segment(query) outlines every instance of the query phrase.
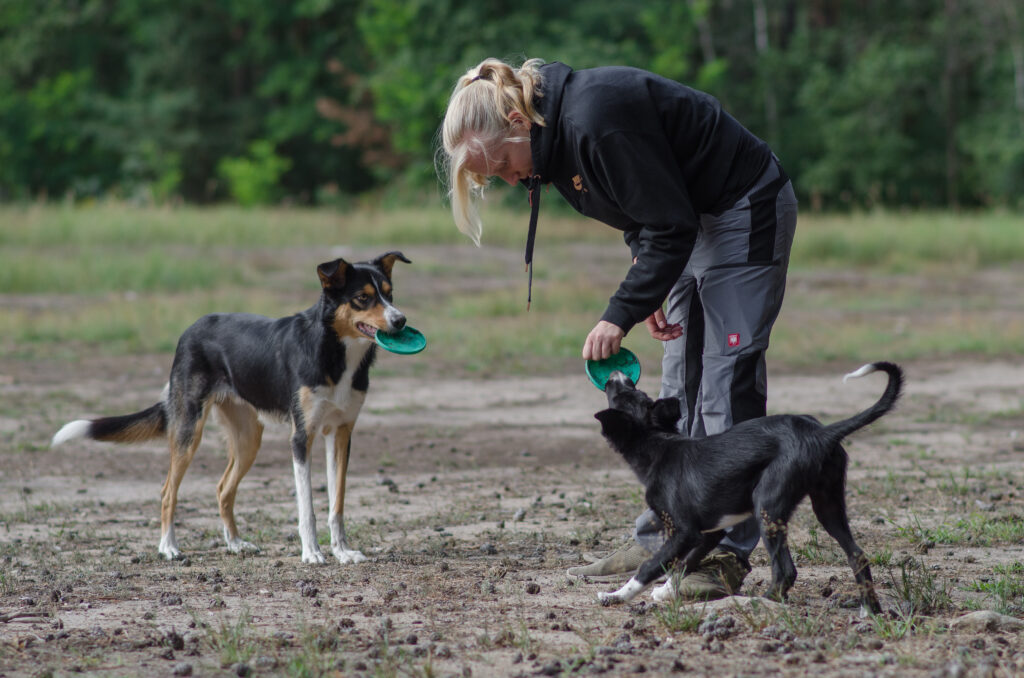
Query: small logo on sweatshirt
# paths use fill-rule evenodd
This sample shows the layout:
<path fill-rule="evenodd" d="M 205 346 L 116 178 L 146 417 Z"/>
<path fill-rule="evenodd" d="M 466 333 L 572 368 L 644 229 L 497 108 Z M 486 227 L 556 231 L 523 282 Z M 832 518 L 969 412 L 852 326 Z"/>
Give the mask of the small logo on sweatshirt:
<path fill-rule="evenodd" d="M 736 347 L 740 346 L 740 333 L 730 333 L 727 337 L 727 343 L 729 347 Z"/>
<path fill-rule="evenodd" d="M 586 189 L 583 187 L 581 175 L 578 174 L 572 177 L 573 187 L 574 185 L 575 190 L 580 191 L 586 192 Z"/>

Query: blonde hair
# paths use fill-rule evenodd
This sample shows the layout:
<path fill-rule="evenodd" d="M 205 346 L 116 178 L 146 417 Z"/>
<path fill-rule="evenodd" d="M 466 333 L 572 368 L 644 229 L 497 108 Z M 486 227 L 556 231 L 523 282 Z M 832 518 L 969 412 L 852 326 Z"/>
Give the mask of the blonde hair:
<path fill-rule="evenodd" d="M 541 76 L 538 69 L 544 62 L 540 59 L 529 59 L 516 69 L 498 59 L 489 58 L 469 70 L 458 79 L 448 104 L 441 130 L 441 146 L 437 163 L 439 175 L 448 182 L 448 193 L 456 226 L 479 246 L 482 227 L 480 217 L 473 200 L 474 194 L 481 199 L 489 178 L 467 170 L 465 164 L 471 150 L 482 153 L 484 158 L 500 143 L 510 140 L 524 140 L 523 136 L 514 134 L 508 116 L 515 111 L 534 124 L 544 126 L 544 120 L 534 107 L 534 100 L 540 97 Z"/>

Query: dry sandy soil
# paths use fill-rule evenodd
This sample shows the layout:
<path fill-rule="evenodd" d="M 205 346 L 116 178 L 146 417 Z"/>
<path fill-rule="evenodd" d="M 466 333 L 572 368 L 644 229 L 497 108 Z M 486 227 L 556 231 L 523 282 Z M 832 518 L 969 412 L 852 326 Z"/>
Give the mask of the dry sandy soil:
<path fill-rule="evenodd" d="M 652 605 L 648 593 L 629 605 L 601 608 L 595 595 L 622 583 L 575 580 L 564 573 L 587 552 L 604 553 L 622 544 L 643 499 L 635 480 L 602 440 L 593 413 L 603 407 L 603 396 L 580 375 L 474 380 L 375 378 L 354 439 L 346 514 L 353 543 L 371 558 L 360 565 L 301 564 L 286 428 L 269 428 L 260 457 L 242 485 L 236 507 L 243 536 L 261 547 L 260 554 L 233 555 L 224 550 L 214 495 L 224 459 L 218 436 L 209 433 L 182 487 L 177 534 L 186 558 L 171 563 L 158 558 L 158 496 L 167 465 L 161 445 L 114 446 L 80 441 L 51 451 L 47 441 L 63 422 L 87 415 L 123 413 L 154 403 L 166 378 L 169 356 L 91 360 L 69 375 L 65 366 L 0 360 L 0 676 L 91 675 L 119 676 L 236 675 L 452 676 L 692 674 L 722 676 L 1009 676 L 1024 670 L 1021 632 L 1024 492 L 1022 391 L 1024 367 L 1006 362 L 908 364 L 908 391 L 897 412 L 852 439 L 848 497 L 855 535 L 871 557 L 886 615 L 862 618 L 846 561 L 803 504 L 793 520 L 791 541 L 800 575 L 785 606 L 760 600 L 769 578 L 766 553 L 759 547 L 740 597 L 712 605 Z M 875 402 L 885 383 L 881 374 L 844 384 L 840 374 L 774 374 L 770 386 L 770 408 L 838 419 Z M 320 535 L 325 535 L 326 482 L 314 480 Z M 996 610 L 983 627 L 967 626 L 977 610 Z M 656 391 L 657 376 L 644 375 L 640 385 Z"/>

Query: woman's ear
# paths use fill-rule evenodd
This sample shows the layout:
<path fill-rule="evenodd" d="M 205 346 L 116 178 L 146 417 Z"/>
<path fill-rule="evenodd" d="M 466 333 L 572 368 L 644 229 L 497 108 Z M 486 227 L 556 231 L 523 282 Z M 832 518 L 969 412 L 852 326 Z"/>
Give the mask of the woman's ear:
<path fill-rule="evenodd" d="M 517 110 L 512 110 L 507 116 L 511 126 L 514 127 L 522 127 L 525 131 L 529 131 L 531 126 L 531 121 L 526 118 L 522 113 Z"/>

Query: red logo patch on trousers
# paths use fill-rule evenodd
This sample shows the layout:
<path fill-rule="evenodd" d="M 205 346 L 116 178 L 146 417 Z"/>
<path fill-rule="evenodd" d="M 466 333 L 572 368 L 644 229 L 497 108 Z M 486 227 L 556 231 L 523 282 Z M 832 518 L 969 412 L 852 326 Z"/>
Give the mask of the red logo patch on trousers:
<path fill-rule="evenodd" d="M 740 344 L 740 337 L 739 333 L 730 333 L 727 337 L 727 343 L 729 347 L 738 347 Z"/>

